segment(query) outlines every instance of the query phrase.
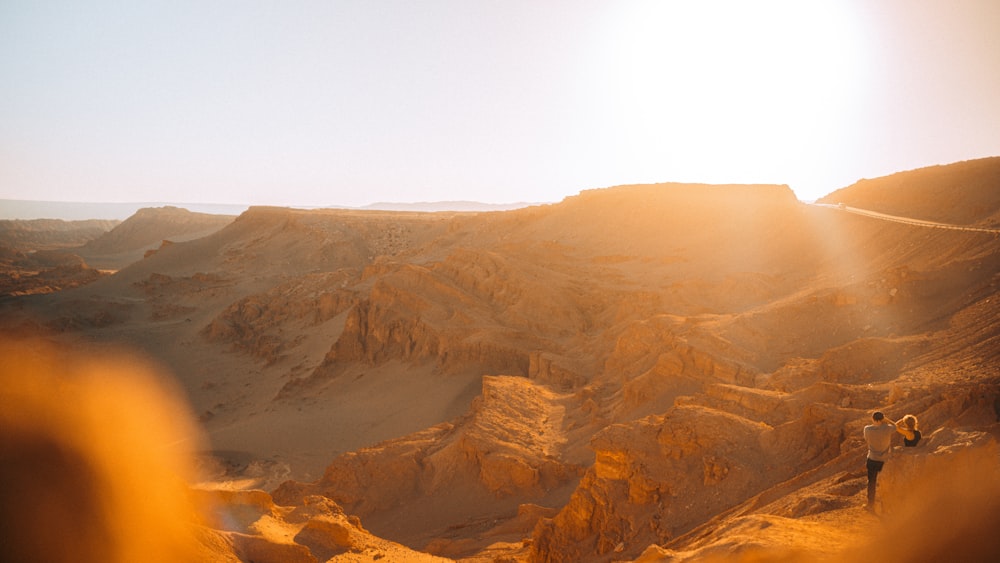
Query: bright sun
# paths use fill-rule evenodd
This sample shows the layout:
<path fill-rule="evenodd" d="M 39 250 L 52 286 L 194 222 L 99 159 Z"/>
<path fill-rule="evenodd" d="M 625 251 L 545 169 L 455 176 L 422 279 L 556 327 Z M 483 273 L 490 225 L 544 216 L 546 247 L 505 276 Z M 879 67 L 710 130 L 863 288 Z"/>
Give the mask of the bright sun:
<path fill-rule="evenodd" d="M 608 41 L 609 54 L 616 60 L 611 92 L 613 106 L 627 142 L 620 147 L 622 157 L 651 179 L 664 178 L 664 165 L 670 179 L 715 182 L 794 182 L 800 170 L 813 174 L 830 161 L 817 156 L 816 138 L 847 134 L 843 116 L 851 114 L 859 91 L 862 48 L 846 6 L 836 3 L 704 1 L 700 2 L 649 2 L 623 12 Z"/>

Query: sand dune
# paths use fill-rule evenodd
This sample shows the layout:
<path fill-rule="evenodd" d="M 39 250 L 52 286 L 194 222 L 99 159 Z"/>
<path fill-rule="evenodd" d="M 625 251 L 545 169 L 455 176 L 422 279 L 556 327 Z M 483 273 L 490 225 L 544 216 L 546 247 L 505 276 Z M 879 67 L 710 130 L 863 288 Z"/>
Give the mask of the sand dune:
<path fill-rule="evenodd" d="M 879 520 L 864 511 L 862 428 L 873 409 L 920 416 L 929 440 L 886 475 L 881 508 L 923 524 L 933 508 L 906 504 L 908 484 L 946 459 L 967 459 L 985 486 L 993 486 L 1000 383 L 1000 308 L 997 293 L 1000 241 L 991 233 L 934 229 L 799 203 L 787 187 L 660 184 L 589 190 L 556 204 L 483 214 L 253 208 L 208 236 L 173 243 L 87 286 L 4 303 L 5 326 L 44 333 L 61 345 L 97 348 L 126 345 L 172 372 L 208 440 L 201 481 L 242 524 L 204 529 L 202 543 L 234 560 L 420 560 L 438 557 L 468 561 L 690 561 L 742 557 L 752 560 L 852 560 L 860 549 L 894 561 L 913 561 L 916 555 L 882 550 Z M 922 218 L 988 226 L 1000 207 L 994 198 L 996 158 L 862 182 L 829 197 L 849 205 Z M 940 178 L 962 182 L 961 198 L 942 186 Z M 930 213 L 935 196 L 949 213 Z"/>

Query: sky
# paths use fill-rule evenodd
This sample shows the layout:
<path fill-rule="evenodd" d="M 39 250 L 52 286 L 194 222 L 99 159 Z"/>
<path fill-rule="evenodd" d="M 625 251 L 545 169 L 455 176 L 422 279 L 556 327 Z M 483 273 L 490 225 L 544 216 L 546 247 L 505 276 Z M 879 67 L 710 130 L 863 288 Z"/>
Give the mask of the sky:
<path fill-rule="evenodd" d="M 150 201 L 309 206 L 361 206 L 376 202 L 476 201 L 494 203 L 559 201 L 583 190 L 625 184 L 667 182 L 788 184 L 802 200 L 811 200 L 863 179 L 921 167 L 1000 155 L 1000 2 L 993 0 L 670 1 L 598 0 L 116 1 L 0 0 L 0 199 L 120 202 Z"/>

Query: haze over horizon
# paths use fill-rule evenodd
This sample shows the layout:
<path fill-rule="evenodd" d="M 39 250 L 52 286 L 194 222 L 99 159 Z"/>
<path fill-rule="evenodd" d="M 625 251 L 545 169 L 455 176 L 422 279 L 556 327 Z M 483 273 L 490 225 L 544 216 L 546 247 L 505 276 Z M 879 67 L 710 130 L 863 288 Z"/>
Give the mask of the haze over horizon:
<path fill-rule="evenodd" d="M 678 182 L 788 184 L 802 200 L 813 200 L 861 179 L 932 165 L 1000 155 L 1000 4 L 989 0 L 911 2 L 892 1 L 807 4 L 792 2 L 556 2 L 552 3 L 378 2 L 215 3 L 4 2 L 0 11 L 0 199 L 113 202 L 176 202 L 300 206 L 363 206 L 374 202 L 471 201 L 494 203 L 557 201 L 586 189 L 633 183 Z"/>

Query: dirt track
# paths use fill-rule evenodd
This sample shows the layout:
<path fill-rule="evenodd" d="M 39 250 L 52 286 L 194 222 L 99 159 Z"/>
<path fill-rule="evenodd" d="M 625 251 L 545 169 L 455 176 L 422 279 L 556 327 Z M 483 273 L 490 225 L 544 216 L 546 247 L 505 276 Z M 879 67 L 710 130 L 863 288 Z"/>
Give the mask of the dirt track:
<path fill-rule="evenodd" d="M 925 227 L 974 232 L 980 232 L 1000 234 L 1000 229 L 991 229 L 950 224 L 897 216 L 859 208 L 835 204 L 820 204 L 818 203 L 813 205 L 830 208 L 883 220 L 912 225 Z"/>

